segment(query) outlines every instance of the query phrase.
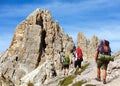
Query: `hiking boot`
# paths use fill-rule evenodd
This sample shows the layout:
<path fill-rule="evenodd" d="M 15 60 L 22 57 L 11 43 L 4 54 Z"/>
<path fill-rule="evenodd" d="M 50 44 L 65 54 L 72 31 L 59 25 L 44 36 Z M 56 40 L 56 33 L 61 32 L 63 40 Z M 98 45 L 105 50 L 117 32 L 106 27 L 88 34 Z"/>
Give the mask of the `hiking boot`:
<path fill-rule="evenodd" d="M 98 80 L 96 81 L 101 81 L 100 77 L 98 77 L 94 79 Z"/>
<path fill-rule="evenodd" d="M 106 81 L 107 80 L 103 79 L 103 84 L 106 84 Z"/>

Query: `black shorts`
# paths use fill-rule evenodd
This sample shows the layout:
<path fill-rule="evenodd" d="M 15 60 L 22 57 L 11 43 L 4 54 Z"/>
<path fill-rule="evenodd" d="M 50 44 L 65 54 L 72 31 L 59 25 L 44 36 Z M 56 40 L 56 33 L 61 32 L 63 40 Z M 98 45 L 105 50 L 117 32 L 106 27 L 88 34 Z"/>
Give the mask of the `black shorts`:
<path fill-rule="evenodd" d="M 69 69 L 69 65 L 63 65 L 64 70 L 65 69 Z"/>
<path fill-rule="evenodd" d="M 81 61 L 82 63 L 81 59 L 77 59 L 75 62 L 74 66 L 76 69 L 77 65 L 80 69 L 81 67 Z"/>

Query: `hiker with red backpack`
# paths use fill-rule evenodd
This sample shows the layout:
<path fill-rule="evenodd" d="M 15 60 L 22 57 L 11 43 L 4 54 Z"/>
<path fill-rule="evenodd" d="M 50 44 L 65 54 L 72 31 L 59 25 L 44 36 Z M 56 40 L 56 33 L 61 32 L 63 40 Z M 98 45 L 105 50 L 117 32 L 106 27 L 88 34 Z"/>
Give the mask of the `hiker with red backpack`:
<path fill-rule="evenodd" d="M 78 46 L 75 51 L 76 55 L 75 60 L 76 58 L 74 65 L 76 71 L 77 66 L 78 67 L 80 71 L 81 67 L 81 63 L 83 60 L 83 58 L 82 49 Z"/>
<path fill-rule="evenodd" d="M 109 45 L 109 41 L 106 40 L 102 40 L 99 45 L 95 54 L 95 60 L 97 64 L 97 77 L 95 78 L 97 81 L 101 81 L 101 76 L 100 78 L 101 73 L 100 68 L 104 69 L 103 70 L 103 74 L 102 79 L 103 77 L 103 84 L 106 84 L 107 68 L 109 63 L 109 61 L 113 60 L 111 57 L 111 49 Z"/>

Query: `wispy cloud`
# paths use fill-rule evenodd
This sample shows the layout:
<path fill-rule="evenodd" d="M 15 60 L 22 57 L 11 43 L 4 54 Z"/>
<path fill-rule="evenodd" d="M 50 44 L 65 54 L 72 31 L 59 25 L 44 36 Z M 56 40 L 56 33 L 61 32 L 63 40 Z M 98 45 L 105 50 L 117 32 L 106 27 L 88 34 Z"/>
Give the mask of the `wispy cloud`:
<path fill-rule="evenodd" d="M 6 16 L 6 18 L 9 14 L 9 17 L 13 17 L 17 16 L 19 17 L 27 15 L 37 8 L 49 9 L 53 14 L 53 15 L 62 16 L 66 16 L 77 15 L 76 17 L 81 15 L 81 17 L 87 16 L 85 15 L 88 13 L 90 13 L 94 11 L 101 11 L 103 9 L 108 9 L 106 8 L 111 9 L 109 8 L 115 6 L 119 5 L 118 0 L 115 4 L 115 0 L 114 2 L 111 0 L 87 0 L 83 2 L 73 3 L 66 3 L 58 2 L 54 2 L 50 4 L 47 4 L 43 5 L 39 3 L 37 4 L 30 4 L 16 5 L 10 6 L 12 5 L 4 5 L 1 10 L 2 11 L 0 15 L 0 17 Z"/>
<path fill-rule="evenodd" d="M 91 29 L 93 28 L 89 29 L 91 28 L 84 28 L 86 27 L 82 28 L 73 26 L 69 25 L 71 26 L 65 26 L 66 29 L 64 30 L 66 34 L 67 32 L 73 39 L 76 45 L 78 32 L 83 32 L 85 36 L 87 39 L 92 39 L 90 38 L 94 35 L 98 37 L 100 39 L 105 39 L 110 41 L 110 44 L 113 52 L 120 50 L 119 44 L 120 42 L 120 34 L 119 36 L 120 32 L 119 29 L 120 31 L 120 26 L 102 26 L 96 29 L 95 28 Z"/>

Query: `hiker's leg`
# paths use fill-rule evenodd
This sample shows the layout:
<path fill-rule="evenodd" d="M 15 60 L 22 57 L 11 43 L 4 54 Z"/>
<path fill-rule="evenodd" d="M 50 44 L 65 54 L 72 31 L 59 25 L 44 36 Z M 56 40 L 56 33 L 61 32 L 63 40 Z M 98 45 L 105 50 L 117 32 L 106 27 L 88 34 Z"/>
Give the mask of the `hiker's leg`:
<path fill-rule="evenodd" d="M 69 70 L 69 65 L 67 65 L 66 68 L 66 73 L 68 76 Z"/>
<path fill-rule="evenodd" d="M 68 69 L 66 67 L 66 75 L 68 75 Z"/>
<path fill-rule="evenodd" d="M 100 69 L 102 65 L 102 64 L 101 60 L 97 60 L 97 78 L 96 78 L 99 82 L 101 79 L 100 74 L 101 76 L 101 70 Z"/>
<path fill-rule="evenodd" d="M 79 68 L 78 66 L 79 70 L 78 68 L 79 72 L 81 69 L 81 61 L 79 64 Z"/>
<path fill-rule="evenodd" d="M 104 68 L 103 73 L 103 84 L 106 84 L 106 80 L 107 72 Z"/>
<path fill-rule="evenodd" d="M 100 78 L 100 74 L 101 74 L 100 68 L 97 68 L 97 78 Z"/>
<path fill-rule="evenodd" d="M 107 70 L 107 67 L 109 62 L 105 62 L 107 63 L 104 63 L 103 68 L 103 84 L 106 84 Z"/>
<path fill-rule="evenodd" d="M 79 58 L 78 62 L 78 66 L 79 70 L 78 68 L 79 72 L 81 69 L 81 60 Z"/>
<path fill-rule="evenodd" d="M 103 70 L 103 79 L 106 79 L 107 73 L 107 71 L 105 70 Z"/>
<path fill-rule="evenodd" d="M 75 69 L 77 66 L 77 59 L 74 64 Z"/>
<path fill-rule="evenodd" d="M 66 66 L 64 65 L 63 67 L 64 71 L 64 76 L 66 73 Z"/>
<path fill-rule="evenodd" d="M 95 78 L 97 81 L 101 81 L 100 74 L 100 68 L 97 68 L 97 77 Z"/>
<path fill-rule="evenodd" d="M 107 70 L 107 66 L 108 68 L 109 61 L 105 61 L 107 62 L 104 62 L 103 67 L 103 84 L 106 84 Z"/>
<path fill-rule="evenodd" d="M 65 67 L 64 70 L 64 76 L 66 72 L 66 71 Z"/>
<path fill-rule="evenodd" d="M 77 67 L 77 59 L 74 64 L 74 73 L 76 71 Z"/>

